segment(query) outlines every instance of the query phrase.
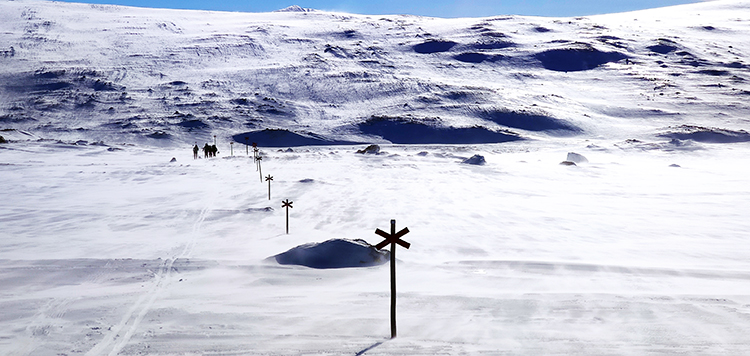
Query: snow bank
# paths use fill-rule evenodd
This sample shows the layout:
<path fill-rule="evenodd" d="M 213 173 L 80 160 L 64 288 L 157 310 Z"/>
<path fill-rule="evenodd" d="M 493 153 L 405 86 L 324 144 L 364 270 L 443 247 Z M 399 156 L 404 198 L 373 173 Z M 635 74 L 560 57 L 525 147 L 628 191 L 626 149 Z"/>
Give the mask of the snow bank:
<path fill-rule="evenodd" d="M 359 267 L 368 267 L 380 265 L 390 260 L 388 251 L 378 251 L 375 247 L 360 239 L 351 240 L 347 239 L 332 239 L 321 243 L 310 243 L 295 247 L 285 252 L 271 257 L 280 264 L 285 265 L 298 265 L 320 269 Z"/>

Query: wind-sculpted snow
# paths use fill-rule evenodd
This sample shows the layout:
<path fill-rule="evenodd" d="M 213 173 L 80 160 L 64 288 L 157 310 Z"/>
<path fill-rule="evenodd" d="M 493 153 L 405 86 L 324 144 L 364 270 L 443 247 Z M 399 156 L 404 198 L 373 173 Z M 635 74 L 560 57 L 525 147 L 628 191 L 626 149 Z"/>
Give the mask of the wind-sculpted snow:
<path fill-rule="evenodd" d="M 514 128 L 532 131 L 543 131 L 563 133 L 574 133 L 579 132 L 582 130 L 563 120 L 558 119 L 540 114 L 524 111 L 512 111 L 505 109 L 493 109 L 484 111 L 478 113 L 479 117 L 483 118 L 501 125 Z"/>
<path fill-rule="evenodd" d="M 578 44 L 567 48 L 552 49 L 536 54 L 535 58 L 539 60 L 545 69 L 568 72 L 569 71 L 582 71 L 591 70 L 610 62 L 616 62 L 628 58 L 626 55 L 618 52 L 607 52 L 598 50 L 586 44 Z"/>
<path fill-rule="evenodd" d="M 521 140 L 520 135 L 509 131 L 495 131 L 481 126 L 465 127 L 447 127 L 438 119 L 433 118 L 421 119 L 374 116 L 369 119 L 357 125 L 358 130 L 365 134 L 378 136 L 393 143 L 402 144 L 452 144 L 456 143 L 465 144 L 498 143 Z"/>
<path fill-rule="evenodd" d="M 380 251 L 365 241 L 360 239 L 353 240 L 345 239 L 333 239 L 318 243 L 311 243 L 298 246 L 291 249 L 283 253 L 273 256 L 273 259 L 280 264 L 285 265 L 297 265 L 320 269 L 338 268 L 369 267 L 381 265 L 389 261 L 390 255 L 385 251 Z"/>
<path fill-rule="evenodd" d="M 275 13 L 231 13 L 165 10 L 49 2 L 8 1 L 0 3 L 0 121 L 1 129 L 20 129 L 49 139 L 127 142 L 165 146 L 212 140 L 214 135 L 225 140 L 244 132 L 281 129 L 326 137 L 348 136 L 340 141 L 367 142 L 374 135 L 393 142 L 503 142 L 509 139 L 616 136 L 620 141 L 681 124 L 688 111 L 694 125 L 710 127 L 716 114 L 726 118 L 730 127 L 743 128 L 742 118 L 750 108 L 745 99 L 750 91 L 748 29 L 736 15 L 748 10 L 744 0 L 733 0 L 721 4 L 698 4 L 670 9 L 575 18 L 500 16 L 477 19 L 445 19 L 410 16 L 370 16 L 318 11 L 294 7 Z M 411 134 L 379 133 L 361 120 L 372 116 L 440 118 L 441 125 L 405 124 Z M 494 112 L 507 107 L 508 113 L 535 112 L 522 120 Z M 505 137 L 504 128 L 524 130 Z M 671 116 L 651 113 L 676 112 Z"/>
<path fill-rule="evenodd" d="M 698 142 L 713 143 L 727 143 L 750 142 L 750 133 L 744 130 L 733 130 L 717 128 L 712 128 L 689 125 L 679 125 L 681 126 L 671 128 L 666 132 L 659 135 L 659 136 L 673 139 L 684 140 L 693 140 Z"/>
<path fill-rule="evenodd" d="M 343 140 L 339 140 L 323 137 L 310 132 L 298 133 L 283 129 L 266 129 L 262 130 L 237 134 L 232 137 L 233 141 L 245 144 L 251 144 L 255 143 L 262 147 L 285 147 L 331 145 L 354 145 L 362 142 L 356 142 Z"/>

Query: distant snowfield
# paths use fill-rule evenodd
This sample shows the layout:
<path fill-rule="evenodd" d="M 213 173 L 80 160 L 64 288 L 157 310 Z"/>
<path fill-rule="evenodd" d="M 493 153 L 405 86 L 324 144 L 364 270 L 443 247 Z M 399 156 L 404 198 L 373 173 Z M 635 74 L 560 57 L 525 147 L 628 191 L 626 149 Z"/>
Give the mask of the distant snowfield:
<path fill-rule="evenodd" d="M 718 1 L 648 11 L 573 19 L 518 17 L 443 20 L 408 16 L 364 16 L 318 12 L 253 14 L 157 10 L 26 1 L 0 2 L 0 135 L 10 142 L 0 144 L 2 203 L 0 207 L 0 354 L 5 355 L 695 355 L 742 355 L 750 348 L 750 248 L 747 243 L 750 219 L 748 104 L 748 1 Z M 275 263 L 268 258 L 298 246 L 338 238 L 381 242 L 374 229 L 388 229 L 391 218 L 411 232 L 404 237 L 412 246 L 398 251 L 398 338 L 389 341 L 389 265 L 359 268 L 319 269 Z M 215 140 L 220 157 L 193 159 L 191 145 Z M 259 172 L 243 142 L 258 142 L 263 161 Z M 381 154 L 356 154 L 360 143 L 380 143 Z M 285 233 L 284 199 L 292 201 L 289 235 Z M 571 151 L 586 157 L 575 165 L 561 165 Z M 462 163 L 477 154 L 485 158 L 484 166 Z M 269 201 L 266 175 L 273 175 Z"/>

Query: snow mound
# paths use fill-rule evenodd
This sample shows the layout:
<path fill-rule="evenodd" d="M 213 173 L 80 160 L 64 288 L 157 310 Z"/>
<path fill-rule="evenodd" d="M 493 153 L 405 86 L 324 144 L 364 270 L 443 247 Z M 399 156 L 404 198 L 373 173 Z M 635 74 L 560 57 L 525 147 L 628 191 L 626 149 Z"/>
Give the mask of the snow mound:
<path fill-rule="evenodd" d="M 672 127 L 665 133 L 659 135 L 659 136 L 679 140 L 691 140 L 706 143 L 727 143 L 750 142 L 750 133 L 744 130 L 740 130 L 736 131 L 732 130 L 717 128 L 712 128 L 690 125 L 681 125 L 676 127 Z"/>
<path fill-rule="evenodd" d="M 275 12 L 311 12 L 315 11 L 314 9 L 306 8 L 304 8 L 298 5 L 293 5 L 288 7 L 274 11 Z"/>
<path fill-rule="evenodd" d="M 237 134 L 231 137 L 235 142 L 247 144 L 256 143 L 260 146 L 265 147 L 288 147 L 309 146 L 332 145 L 346 145 L 359 144 L 359 142 L 344 141 L 331 139 L 324 137 L 320 135 L 308 132 L 302 132 L 298 133 L 283 129 L 263 129 L 265 130 L 254 131 Z"/>
<path fill-rule="evenodd" d="M 566 161 L 568 161 L 576 163 L 588 163 L 588 159 L 584 156 L 580 154 L 573 152 L 569 152 L 567 155 Z"/>
<path fill-rule="evenodd" d="M 311 243 L 298 246 L 291 249 L 285 252 L 272 257 L 280 264 L 285 265 L 298 265 L 320 269 L 361 267 L 368 267 L 380 265 L 389 261 L 390 255 L 387 251 L 379 251 L 375 247 L 360 239 L 351 240 L 347 239 L 332 239 L 321 243 Z"/>

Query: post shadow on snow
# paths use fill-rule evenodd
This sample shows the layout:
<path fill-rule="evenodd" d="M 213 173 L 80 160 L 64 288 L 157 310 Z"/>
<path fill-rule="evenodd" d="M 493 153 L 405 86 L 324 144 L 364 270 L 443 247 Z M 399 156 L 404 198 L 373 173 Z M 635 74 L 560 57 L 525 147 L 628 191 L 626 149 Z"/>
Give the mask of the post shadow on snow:
<path fill-rule="evenodd" d="M 374 344 L 356 353 L 355 356 L 361 356 L 365 354 L 367 352 L 381 345 L 387 341 L 388 340 L 384 340 L 384 341 L 377 342 Z"/>
<path fill-rule="evenodd" d="M 364 134 L 379 136 L 395 144 L 466 144 L 499 143 L 522 140 L 522 136 L 510 131 L 495 131 L 484 127 L 478 126 L 461 128 L 438 126 L 439 121 L 435 119 L 418 120 L 406 118 L 379 116 L 374 116 L 356 126 Z"/>

